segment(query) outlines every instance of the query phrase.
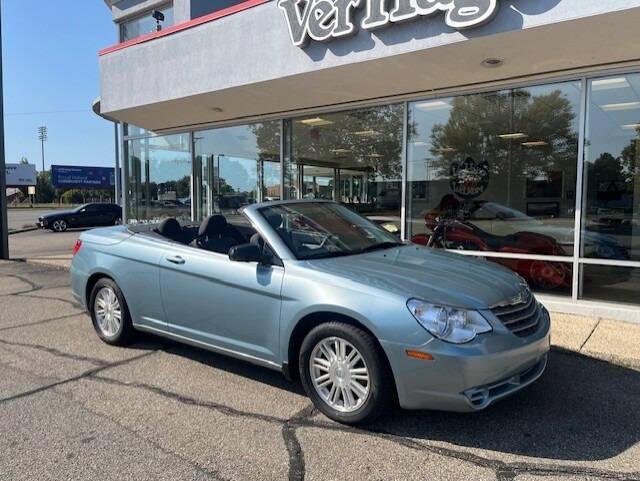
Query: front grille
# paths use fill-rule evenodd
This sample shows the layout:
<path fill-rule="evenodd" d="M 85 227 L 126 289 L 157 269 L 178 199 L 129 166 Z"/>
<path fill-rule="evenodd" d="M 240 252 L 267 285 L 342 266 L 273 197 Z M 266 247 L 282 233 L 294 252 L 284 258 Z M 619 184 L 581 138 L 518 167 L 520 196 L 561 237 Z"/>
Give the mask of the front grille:
<path fill-rule="evenodd" d="M 527 292 L 527 295 L 524 300 L 508 305 L 502 305 L 492 308 L 492 311 L 496 316 L 511 332 L 520 337 L 526 337 L 536 332 L 539 325 L 542 313 L 537 301 L 531 292 Z"/>

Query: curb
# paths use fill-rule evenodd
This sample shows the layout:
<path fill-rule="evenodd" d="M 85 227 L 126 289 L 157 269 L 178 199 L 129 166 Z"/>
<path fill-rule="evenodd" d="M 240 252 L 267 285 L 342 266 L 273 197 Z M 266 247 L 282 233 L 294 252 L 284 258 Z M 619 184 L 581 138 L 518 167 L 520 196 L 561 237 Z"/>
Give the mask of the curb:
<path fill-rule="evenodd" d="M 40 229 L 36 226 L 33 227 L 15 230 L 12 230 L 8 232 L 8 236 L 9 235 L 24 233 L 38 230 Z"/>

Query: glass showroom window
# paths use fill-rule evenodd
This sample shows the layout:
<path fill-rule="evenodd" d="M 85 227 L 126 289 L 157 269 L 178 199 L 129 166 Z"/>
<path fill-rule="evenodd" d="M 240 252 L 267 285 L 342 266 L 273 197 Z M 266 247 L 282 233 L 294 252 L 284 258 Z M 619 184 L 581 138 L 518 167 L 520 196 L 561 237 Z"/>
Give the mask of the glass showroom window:
<path fill-rule="evenodd" d="M 199 177 L 194 184 L 197 190 L 196 195 L 197 203 L 196 218 L 201 219 L 213 213 L 222 213 L 226 215 L 233 215 L 243 206 L 263 200 L 280 200 L 281 181 L 280 148 L 280 121 L 272 121 L 241 126 L 216 129 L 194 133 L 195 173 Z"/>
<path fill-rule="evenodd" d="M 155 222 L 168 217 L 174 217 L 184 222 L 191 220 L 191 172 L 192 166 L 189 141 L 189 134 L 151 137 L 127 141 L 127 217 L 130 222 Z"/>
<path fill-rule="evenodd" d="M 433 234 L 433 246 L 443 248 L 525 256 L 529 259 L 486 256 L 490 260 L 508 266 L 527 280 L 534 289 L 569 295 L 572 287 L 572 264 L 559 259 L 545 260 L 543 256 L 566 257 L 569 262 L 574 250 L 575 196 L 580 108 L 580 82 L 563 83 L 447 98 L 412 102 L 409 107 L 408 140 L 407 232 L 410 240 L 426 245 Z"/>
<path fill-rule="evenodd" d="M 292 168 L 287 170 L 285 190 L 294 198 L 316 198 L 337 200 L 385 225 L 390 230 L 399 233 L 402 190 L 402 148 L 404 109 L 402 103 L 365 109 L 294 119 L 292 123 Z"/>
<path fill-rule="evenodd" d="M 157 31 L 157 20 L 152 16 L 153 12 L 149 11 L 142 15 L 120 23 L 120 41 L 123 42 Z M 174 17 L 173 6 L 167 6 L 167 7 L 156 9 L 164 15 L 164 20 L 161 24 L 162 28 L 166 28 L 174 24 Z"/>
<path fill-rule="evenodd" d="M 581 269 L 582 298 L 638 303 L 640 286 L 640 74 L 590 80 L 589 85 L 589 101 L 587 122 L 583 196 L 581 258 L 623 262 L 627 267 L 616 267 L 609 265 L 583 265 Z"/>

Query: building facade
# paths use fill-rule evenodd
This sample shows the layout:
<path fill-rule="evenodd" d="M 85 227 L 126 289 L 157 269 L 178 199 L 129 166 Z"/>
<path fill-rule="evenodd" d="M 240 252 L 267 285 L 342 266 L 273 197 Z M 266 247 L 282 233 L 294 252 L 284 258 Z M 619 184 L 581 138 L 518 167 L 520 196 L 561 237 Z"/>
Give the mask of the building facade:
<path fill-rule="evenodd" d="M 173 0 L 106 0 L 118 25 L 119 43 L 100 51 L 101 87 L 99 113 L 122 124 L 123 201 L 128 222 L 152 222 L 170 216 L 194 223 L 217 211 L 233 216 L 242 205 L 270 199 L 323 198 L 339 200 L 416 244 L 425 244 L 434 230 L 441 232 L 441 247 L 508 266 L 526 279 L 552 310 L 640 321 L 640 45 L 637 41 L 640 0 L 276 0 Z"/>

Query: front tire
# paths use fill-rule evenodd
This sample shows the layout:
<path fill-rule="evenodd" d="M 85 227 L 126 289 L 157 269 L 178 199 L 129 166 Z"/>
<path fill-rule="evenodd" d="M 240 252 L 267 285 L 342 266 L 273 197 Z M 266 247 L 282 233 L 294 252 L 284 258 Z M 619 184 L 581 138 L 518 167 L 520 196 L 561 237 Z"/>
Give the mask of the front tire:
<path fill-rule="evenodd" d="M 63 232 L 67 230 L 68 229 L 68 225 L 66 221 L 62 219 L 58 219 L 53 221 L 52 226 L 52 230 L 55 232 Z"/>
<path fill-rule="evenodd" d="M 299 356 L 300 377 L 306 392 L 317 408 L 329 418 L 345 424 L 358 424 L 372 422 L 387 410 L 391 403 L 394 391 L 393 378 L 383 353 L 373 337 L 363 330 L 351 325 L 339 322 L 331 322 L 317 326 L 309 332 L 302 344 Z"/>
<path fill-rule="evenodd" d="M 134 331 L 126 302 L 121 291 L 115 282 L 108 278 L 101 278 L 93 287 L 90 298 L 90 312 L 94 328 L 98 336 L 107 344 L 121 346 L 129 344 L 133 338 Z"/>

